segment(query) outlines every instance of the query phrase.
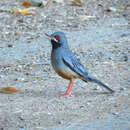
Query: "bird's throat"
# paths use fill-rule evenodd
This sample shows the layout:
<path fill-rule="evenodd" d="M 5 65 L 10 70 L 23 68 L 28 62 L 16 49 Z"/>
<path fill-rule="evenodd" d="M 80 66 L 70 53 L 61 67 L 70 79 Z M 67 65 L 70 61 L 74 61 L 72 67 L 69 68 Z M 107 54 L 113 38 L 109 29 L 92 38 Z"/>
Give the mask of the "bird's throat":
<path fill-rule="evenodd" d="M 51 40 L 52 47 L 53 49 L 57 49 L 57 48 L 61 47 L 61 43 L 57 42 L 53 40 Z"/>

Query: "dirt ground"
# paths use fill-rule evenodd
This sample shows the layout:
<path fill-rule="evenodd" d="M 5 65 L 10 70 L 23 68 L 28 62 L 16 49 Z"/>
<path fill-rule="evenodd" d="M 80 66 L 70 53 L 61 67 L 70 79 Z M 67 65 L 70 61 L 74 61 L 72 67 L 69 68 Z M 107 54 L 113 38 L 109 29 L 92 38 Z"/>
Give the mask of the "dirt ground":
<path fill-rule="evenodd" d="M 46 7 L 33 7 L 33 9 L 37 11 L 35 15 L 21 16 L 5 12 L 0 12 L 0 87 L 10 86 L 19 89 L 20 93 L 10 94 L 0 93 L 0 130 L 78 130 L 130 130 L 130 4 L 129 0 L 97 0 L 83 0 L 84 4 L 82 7 L 73 6 L 69 0 L 62 3 L 51 3 Z M 56 95 L 65 91 L 68 84 L 68 81 L 58 76 L 54 71 L 50 63 L 51 45 L 43 33 L 51 33 L 56 31 L 64 31 L 67 37 L 69 45 L 73 52 L 76 53 L 81 62 L 83 63 L 87 70 L 89 72 L 102 81 L 115 91 L 115 94 L 110 94 L 105 90 L 93 83 L 86 83 L 78 79 L 75 82 L 72 92 L 76 97 L 62 98 L 57 97 Z M 22 1 L 14 0 L 8 0 L 4 1 L 0 1 L 0 9 L 17 8 L 24 8 L 20 5 Z"/>

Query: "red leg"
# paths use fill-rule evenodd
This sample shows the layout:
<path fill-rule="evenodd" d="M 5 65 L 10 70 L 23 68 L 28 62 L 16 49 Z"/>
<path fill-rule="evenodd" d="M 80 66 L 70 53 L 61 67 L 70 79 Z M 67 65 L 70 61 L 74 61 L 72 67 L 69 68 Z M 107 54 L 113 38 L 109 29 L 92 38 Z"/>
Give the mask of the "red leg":
<path fill-rule="evenodd" d="M 72 87 L 74 84 L 72 80 L 70 80 L 68 87 L 68 88 L 64 94 L 58 94 L 58 96 L 63 97 L 75 96 L 72 94 L 71 95 Z"/>

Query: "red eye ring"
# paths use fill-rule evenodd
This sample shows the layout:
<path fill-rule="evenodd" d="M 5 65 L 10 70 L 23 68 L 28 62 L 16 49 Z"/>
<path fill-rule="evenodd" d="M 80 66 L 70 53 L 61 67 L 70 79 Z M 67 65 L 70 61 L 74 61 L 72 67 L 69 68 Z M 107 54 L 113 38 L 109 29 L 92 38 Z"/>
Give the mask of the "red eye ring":
<path fill-rule="evenodd" d="M 61 38 L 59 37 L 61 36 L 57 35 L 54 37 L 58 40 Z"/>

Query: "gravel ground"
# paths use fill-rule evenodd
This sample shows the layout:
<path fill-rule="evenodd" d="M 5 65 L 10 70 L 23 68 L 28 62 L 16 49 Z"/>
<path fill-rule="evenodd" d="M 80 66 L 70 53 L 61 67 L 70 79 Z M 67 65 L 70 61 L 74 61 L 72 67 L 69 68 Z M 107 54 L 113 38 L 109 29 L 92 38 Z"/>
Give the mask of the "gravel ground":
<path fill-rule="evenodd" d="M 0 12 L 0 87 L 11 86 L 20 90 L 20 93 L 12 94 L 0 94 L 0 130 L 81 130 L 98 130 L 96 129 L 105 130 L 130 130 L 130 58 L 130 2 L 127 0 L 104 0 L 100 1 L 94 0 L 84 0 L 84 5 L 81 7 L 72 6 L 70 1 L 62 3 L 51 3 L 46 7 L 43 8 L 37 7 L 32 8 L 37 11 L 35 15 L 21 16 L 5 12 Z M 75 95 L 75 97 L 64 98 L 60 98 L 55 95 L 65 91 L 68 84 L 68 81 L 61 78 L 55 73 L 50 63 L 51 45 L 44 35 L 44 32 L 49 33 L 54 32 L 58 30 L 65 32 L 67 36 L 70 47 L 84 65 L 88 71 L 110 86 L 113 90 L 117 91 L 113 94 L 110 94 L 95 84 L 91 83 L 86 83 L 80 80 L 75 80 L 75 84 L 72 91 Z M 21 5 L 21 1 L 13 0 L 8 0 L 4 1 L 0 1 L 0 9 L 17 8 L 23 8 Z"/>

